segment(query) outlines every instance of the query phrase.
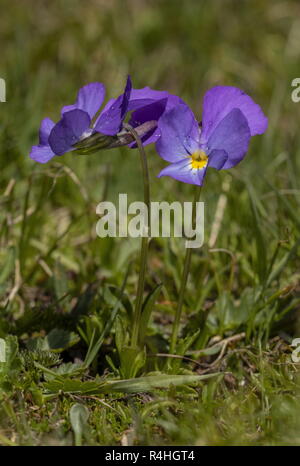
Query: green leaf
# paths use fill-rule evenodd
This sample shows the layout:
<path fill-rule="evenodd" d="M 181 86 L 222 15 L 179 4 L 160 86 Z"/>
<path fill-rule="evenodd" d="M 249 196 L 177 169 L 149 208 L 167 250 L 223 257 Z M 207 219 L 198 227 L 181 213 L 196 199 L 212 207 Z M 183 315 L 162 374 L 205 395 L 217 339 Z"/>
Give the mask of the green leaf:
<path fill-rule="evenodd" d="M 123 319 L 118 315 L 115 322 L 115 341 L 119 356 L 120 355 L 121 355 L 123 347 L 127 345 L 129 337 L 125 327 L 124 324 Z"/>
<path fill-rule="evenodd" d="M 121 288 L 111 285 L 106 286 L 104 290 L 103 297 L 106 303 L 110 305 L 110 307 L 114 308 L 119 300 L 129 316 L 132 316 L 133 310 L 132 305 L 127 295 L 124 291 L 127 283 L 130 270 L 130 263 L 125 276 Z"/>
<path fill-rule="evenodd" d="M 7 375 L 11 376 L 15 375 L 15 373 L 19 371 L 21 367 L 21 362 L 20 358 L 18 354 L 19 349 L 17 337 L 10 335 L 5 339 L 5 345 L 2 339 L 2 358 L 5 361 L 0 362 L 0 375 Z"/>
<path fill-rule="evenodd" d="M 187 351 L 193 344 L 194 342 L 197 338 L 199 336 L 200 330 L 195 331 L 192 335 L 188 336 L 185 338 L 180 340 L 177 349 L 177 354 L 180 355 L 184 355 Z"/>
<path fill-rule="evenodd" d="M 82 395 L 95 395 L 106 394 L 115 392 L 128 393 L 133 393 L 150 392 L 157 389 L 164 389 L 173 386 L 175 387 L 184 385 L 188 385 L 202 382 L 204 380 L 220 375 L 220 373 L 213 373 L 215 374 L 197 375 L 174 375 L 164 374 L 148 376 L 137 378 L 118 380 L 106 380 L 102 382 L 90 381 L 83 382 L 77 379 L 57 379 L 44 383 L 44 387 L 46 391 L 45 396 L 51 397 L 63 393 Z"/>
<path fill-rule="evenodd" d="M 155 301 L 160 292 L 162 288 L 163 284 L 161 283 L 156 286 L 148 295 L 145 300 L 143 304 L 142 313 L 140 324 L 139 335 L 139 341 L 142 347 L 144 341 L 151 314 L 152 311 L 155 303 Z"/>
<path fill-rule="evenodd" d="M 197 339 L 200 333 L 200 330 L 198 330 L 191 335 L 179 340 L 176 351 L 177 356 L 178 355 L 185 355 L 187 351 L 193 344 Z M 168 372 L 172 370 L 173 374 L 174 372 L 178 372 L 179 369 L 181 364 L 181 359 L 175 358 L 169 358 L 167 361 Z"/>
<path fill-rule="evenodd" d="M 47 394 L 56 395 L 60 393 L 70 393 L 80 395 L 86 394 L 95 395 L 102 393 L 101 390 L 103 383 L 93 381 L 89 381 L 83 382 L 79 379 L 61 378 L 57 378 L 50 381 L 45 382 L 44 385 Z M 46 370 L 47 373 L 51 373 L 57 376 L 53 371 Z"/>
<path fill-rule="evenodd" d="M 89 411 L 87 407 L 82 404 L 76 402 L 71 408 L 69 413 L 71 426 L 74 432 L 75 440 L 75 446 L 81 446 L 83 437 L 86 433 L 88 429 L 88 424 L 87 424 L 89 416 Z"/>
<path fill-rule="evenodd" d="M 4 339 L 0 338 L 0 363 L 5 363 L 6 361 L 6 343 Z"/>
<path fill-rule="evenodd" d="M 64 363 L 59 365 L 57 368 L 55 367 L 51 369 L 51 374 L 46 372 L 44 376 L 46 380 L 51 380 L 55 378 L 56 378 L 56 374 L 63 377 L 67 376 L 71 376 L 78 375 L 83 372 L 85 368 L 83 364 L 77 363 L 67 362 L 69 363 Z"/>
<path fill-rule="evenodd" d="M 145 350 L 141 350 L 140 348 L 134 348 L 127 346 L 123 346 L 119 354 L 121 364 L 120 371 L 121 375 L 126 378 L 134 378 L 142 367 L 145 365 L 146 359 L 146 355 Z"/>
<path fill-rule="evenodd" d="M 105 393 L 116 392 L 131 393 L 150 392 L 156 389 L 161 389 L 168 388 L 171 386 L 187 385 L 201 382 L 205 380 L 221 374 L 219 372 L 214 374 L 200 375 L 170 375 L 164 374 L 153 376 L 149 376 L 133 379 L 114 381 L 107 381 L 105 385 L 101 388 L 101 392 Z"/>
<path fill-rule="evenodd" d="M 85 368 L 86 367 L 90 366 L 98 354 L 99 350 L 102 345 L 105 338 L 110 331 L 114 323 L 118 313 L 122 305 L 122 298 L 124 298 L 124 291 L 127 281 L 130 269 L 128 266 L 127 272 L 123 281 L 121 289 L 117 293 L 117 300 L 112 294 L 109 288 L 107 288 L 109 295 L 113 296 L 113 309 L 110 318 L 107 322 L 100 336 L 96 342 L 94 342 L 94 332 L 86 355 L 84 363 Z M 128 299 L 127 304 L 131 305 Z"/>
<path fill-rule="evenodd" d="M 261 283 L 265 282 L 267 270 L 267 248 L 265 243 L 264 236 L 261 229 L 261 218 L 258 213 L 256 205 L 256 201 L 253 190 L 248 186 L 248 190 L 250 199 L 251 208 L 253 216 L 253 225 L 255 238 L 256 248 L 256 254 L 257 272 Z"/>
<path fill-rule="evenodd" d="M 255 304 L 255 297 L 259 294 L 260 288 L 245 288 L 241 294 L 238 301 L 234 301 L 232 294 L 230 292 L 226 291 L 221 294 L 216 301 L 213 309 L 208 318 L 208 324 L 210 329 L 219 334 L 222 335 L 227 331 L 232 331 L 242 325 L 247 323 L 249 320 Z"/>
<path fill-rule="evenodd" d="M 15 256 L 15 249 L 14 247 L 10 247 L 7 252 L 5 259 L 5 262 L 1 269 L 0 276 L 0 285 L 2 285 L 8 278 L 12 272 L 14 268 Z"/>
<path fill-rule="evenodd" d="M 275 280 L 283 271 L 288 263 L 293 257 L 297 252 L 297 250 L 300 244 L 300 237 L 299 237 L 293 246 L 282 258 L 277 265 L 273 269 L 270 274 L 267 280 L 266 286 L 270 286 L 273 280 Z"/>
<path fill-rule="evenodd" d="M 58 261 L 57 260 L 55 267 L 53 277 L 54 287 L 56 298 L 59 300 L 63 297 L 67 295 L 69 290 L 67 276 L 66 270 L 64 266 Z"/>
<path fill-rule="evenodd" d="M 27 344 L 28 349 L 33 350 L 41 350 L 45 351 L 47 350 L 55 352 L 61 352 L 70 347 L 74 345 L 79 341 L 79 337 L 76 333 L 61 329 L 52 329 L 46 337 L 42 338 L 40 337 L 33 339 L 29 340 Z"/>

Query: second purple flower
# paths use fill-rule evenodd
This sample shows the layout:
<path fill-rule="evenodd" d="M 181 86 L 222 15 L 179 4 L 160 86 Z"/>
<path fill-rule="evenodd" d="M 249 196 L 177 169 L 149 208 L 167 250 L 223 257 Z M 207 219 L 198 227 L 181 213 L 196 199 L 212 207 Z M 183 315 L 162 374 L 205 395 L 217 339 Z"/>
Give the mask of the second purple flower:
<path fill-rule="evenodd" d="M 241 90 L 235 87 L 225 86 L 218 86 L 209 90 L 204 97 L 202 121 L 201 129 L 193 113 L 185 103 L 181 103 L 162 115 L 158 124 L 161 136 L 156 145 L 157 150 L 160 156 L 171 164 L 162 170 L 158 176 L 169 176 L 175 179 L 189 184 L 202 185 L 208 166 L 219 170 L 231 168 L 240 162 L 246 154 L 251 136 L 265 132 L 268 122 L 260 107 L 247 95 Z"/>

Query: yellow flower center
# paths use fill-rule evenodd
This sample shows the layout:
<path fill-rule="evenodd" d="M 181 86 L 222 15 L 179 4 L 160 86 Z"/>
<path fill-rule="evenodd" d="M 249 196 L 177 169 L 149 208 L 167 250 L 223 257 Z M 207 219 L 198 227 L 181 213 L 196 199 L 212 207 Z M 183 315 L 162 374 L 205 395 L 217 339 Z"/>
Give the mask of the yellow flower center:
<path fill-rule="evenodd" d="M 193 169 L 201 169 L 205 167 L 207 165 L 208 161 L 208 157 L 205 152 L 201 150 L 196 150 L 191 156 L 191 165 Z"/>

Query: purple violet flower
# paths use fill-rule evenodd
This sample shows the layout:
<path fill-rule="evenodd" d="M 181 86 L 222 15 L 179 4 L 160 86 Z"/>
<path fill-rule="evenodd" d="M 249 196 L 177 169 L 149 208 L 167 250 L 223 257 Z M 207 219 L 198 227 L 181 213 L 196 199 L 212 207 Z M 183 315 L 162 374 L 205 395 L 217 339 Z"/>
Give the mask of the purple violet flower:
<path fill-rule="evenodd" d="M 204 96 L 202 123 L 201 129 L 192 112 L 188 106 L 182 102 L 162 114 L 158 122 L 158 130 L 162 135 L 156 143 L 157 151 L 162 158 L 172 164 L 162 170 L 158 176 L 170 176 L 177 180 L 191 184 L 202 185 L 208 166 L 219 170 L 231 168 L 240 162 L 246 154 L 251 136 L 264 133 L 267 129 L 268 121 L 261 109 L 251 98 L 238 88 L 227 86 L 217 86 L 210 89 Z"/>
<path fill-rule="evenodd" d="M 132 89 L 131 79 L 129 77 L 123 94 L 116 99 L 109 100 L 95 121 L 96 115 L 104 100 L 105 90 L 103 83 L 90 83 L 79 90 L 75 104 L 62 107 L 62 119 L 56 125 L 49 117 L 42 120 L 39 133 L 39 145 L 33 146 L 31 150 L 30 157 L 37 162 L 46 163 L 56 155 L 60 156 L 70 151 L 78 149 L 73 145 L 81 143 L 84 148 L 98 149 L 97 142 L 91 141 L 90 137 L 96 133 L 109 136 L 115 136 L 122 130 L 122 126 L 127 113 L 132 112 L 129 124 L 134 128 L 140 127 L 142 141 L 144 145 L 156 142 L 161 135 L 157 122 L 164 112 L 183 102 L 180 98 L 165 91 L 157 91 L 147 87 L 140 89 Z M 120 137 L 119 141 L 109 143 L 111 148 L 125 143 Z M 128 147 L 136 147 L 135 142 L 131 142 Z"/>
<path fill-rule="evenodd" d="M 79 90 L 75 104 L 63 107 L 61 112 L 62 116 L 59 122 L 55 124 L 51 119 L 47 118 L 42 120 L 39 132 L 39 145 L 33 146 L 31 150 L 30 157 L 34 160 L 40 163 L 46 163 L 56 155 L 60 156 L 75 149 L 73 145 L 97 132 L 106 135 L 115 135 L 121 130 L 122 124 L 127 112 L 129 99 L 132 86 L 130 77 L 128 77 L 124 93 L 117 98 L 109 101 L 96 119 L 93 125 L 92 122 L 103 102 L 105 93 L 105 89 L 103 84 L 97 82 L 88 84 Z"/>
<path fill-rule="evenodd" d="M 141 139 L 144 146 L 155 142 L 160 138 L 161 134 L 160 130 L 157 124 L 161 116 L 167 111 L 183 102 L 178 96 L 170 94 L 166 91 L 159 91 L 151 89 L 148 86 L 140 89 L 132 89 L 127 108 L 128 112 L 132 112 L 128 123 L 134 128 L 139 127 L 148 122 L 154 122 L 150 130 L 141 136 Z M 134 141 L 128 145 L 133 148 L 136 147 L 136 143 Z M 112 100 L 107 104 L 113 104 L 116 100 Z"/>
<path fill-rule="evenodd" d="M 141 89 L 133 89 L 131 95 L 129 102 L 128 109 L 132 111 L 131 117 L 129 121 L 130 125 L 135 128 L 148 121 L 156 121 L 157 125 L 151 130 L 144 135 L 143 135 L 141 139 L 144 146 L 157 141 L 161 137 L 161 133 L 159 125 L 159 121 L 162 115 L 178 105 L 184 103 L 178 96 L 170 94 L 166 91 L 157 91 L 153 90 L 148 87 Z M 132 143 L 129 147 L 136 147 L 136 143 Z"/>

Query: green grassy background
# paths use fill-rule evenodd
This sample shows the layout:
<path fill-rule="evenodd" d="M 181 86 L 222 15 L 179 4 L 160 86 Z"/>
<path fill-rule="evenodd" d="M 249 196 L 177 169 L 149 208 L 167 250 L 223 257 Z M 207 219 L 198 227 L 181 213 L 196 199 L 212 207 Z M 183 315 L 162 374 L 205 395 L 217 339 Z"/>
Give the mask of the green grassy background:
<path fill-rule="evenodd" d="M 292 364 L 290 342 L 300 335 L 299 300 L 300 185 L 299 105 L 291 101 L 291 81 L 299 75 L 300 6 L 296 0 L 206 0 L 103 0 L 3 1 L 1 5 L 0 28 L 1 50 L 0 77 L 7 81 L 7 102 L 0 105 L 0 338 L 7 340 L 8 363 L 0 363 L 0 444 L 151 444 L 243 445 L 299 444 L 299 402 L 297 364 Z M 47 115 L 57 121 L 61 106 L 74 102 L 78 87 L 95 80 L 106 84 L 108 98 L 119 95 L 129 72 L 136 88 L 148 86 L 180 95 L 201 119 L 201 98 L 208 88 L 217 84 L 238 86 L 254 97 L 270 119 L 266 135 L 254 137 L 245 161 L 231 171 L 209 172 L 203 193 L 206 209 L 206 244 L 194 254 L 181 335 L 186 338 L 181 353 L 197 362 L 178 359 L 166 369 L 165 358 L 156 354 L 168 352 L 170 328 L 176 305 L 184 248 L 181 240 L 158 239 L 151 241 L 146 293 L 162 282 L 163 286 L 156 299 L 146 338 L 148 358 L 137 377 L 162 373 L 188 375 L 221 372 L 218 376 L 194 384 L 160 390 L 133 390 L 130 384 L 119 393 L 103 394 L 99 388 L 82 385 L 127 376 L 120 357 L 130 326 L 131 309 L 136 289 L 138 240 L 128 239 L 100 239 L 95 236 L 96 206 L 102 199 L 116 201 L 118 193 L 128 193 L 129 201 L 140 200 L 142 191 L 138 153 L 124 148 L 87 156 L 66 155 L 39 166 L 28 157 L 31 145 L 36 143 L 40 120 Z M 153 200 L 192 200 L 192 187 L 167 178 L 155 177 L 165 165 L 152 147 L 147 147 Z M 131 267 L 117 318 L 104 339 L 98 355 L 83 370 L 71 364 L 83 362 L 88 347 L 93 348 L 92 335 L 99 337 L 117 302 L 129 262 Z M 221 228 L 214 244 L 208 242 L 220 205 L 225 200 Z"/>

